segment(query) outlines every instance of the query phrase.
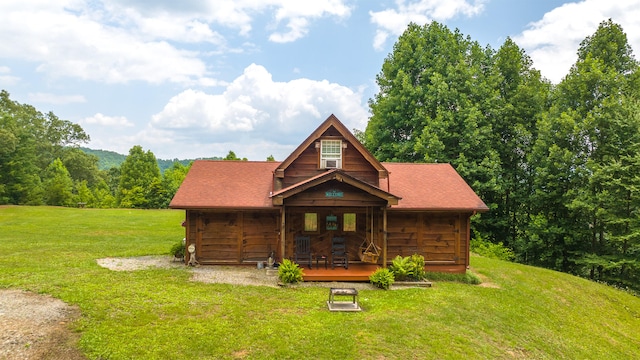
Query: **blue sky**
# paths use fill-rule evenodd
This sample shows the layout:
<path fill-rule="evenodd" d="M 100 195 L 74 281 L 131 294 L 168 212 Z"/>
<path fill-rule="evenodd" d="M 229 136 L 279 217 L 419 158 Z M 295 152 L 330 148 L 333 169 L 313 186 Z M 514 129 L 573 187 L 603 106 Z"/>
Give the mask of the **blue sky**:
<path fill-rule="evenodd" d="M 162 159 L 225 156 L 229 150 L 252 160 L 264 160 L 270 155 L 281 161 L 333 112 L 348 128 L 364 130 L 369 116 L 367 101 L 377 92 L 375 78 L 398 37 L 411 21 L 422 24 L 435 20 L 497 50 L 508 36 L 524 49 L 544 76 L 556 84 L 574 63 L 579 42 L 595 32 L 599 23 L 609 18 L 623 27 L 636 54 L 640 49 L 640 0 L 587 0 L 574 2 L 555 0 L 229 0 L 21 0 L 0 2 L 0 88 L 7 90 L 14 100 L 32 105 L 44 112 L 52 111 L 61 118 L 81 124 L 92 140 L 87 146 L 127 154 L 132 145 L 140 145 Z"/>

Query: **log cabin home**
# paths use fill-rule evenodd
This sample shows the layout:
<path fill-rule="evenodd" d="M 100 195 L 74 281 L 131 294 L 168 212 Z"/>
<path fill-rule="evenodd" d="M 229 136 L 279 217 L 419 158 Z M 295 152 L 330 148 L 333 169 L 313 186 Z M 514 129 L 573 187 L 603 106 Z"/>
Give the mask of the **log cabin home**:
<path fill-rule="evenodd" d="M 284 258 L 299 259 L 300 239 L 306 240 L 311 258 L 299 262 L 305 272 L 305 280 L 366 280 L 376 268 L 388 265 L 396 255 L 409 256 L 415 253 L 425 256 L 426 271 L 465 272 L 469 264 L 470 218 L 474 213 L 488 211 L 487 207 L 450 164 L 400 163 L 380 163 L 335 116 L 331 115 L 282 162 L 196 160 L 171 202 L 169 208 L 186 210 L 185 230 L 186 246 L 195 245 L 195 259 L 202 265 L 255 265 L 273 255 L 277 262 Z M 335 238 L 345 240 L 348 266 L 333 266 L 332 243 Z M 325 274 L 313 277 L 315 270 Z"/>

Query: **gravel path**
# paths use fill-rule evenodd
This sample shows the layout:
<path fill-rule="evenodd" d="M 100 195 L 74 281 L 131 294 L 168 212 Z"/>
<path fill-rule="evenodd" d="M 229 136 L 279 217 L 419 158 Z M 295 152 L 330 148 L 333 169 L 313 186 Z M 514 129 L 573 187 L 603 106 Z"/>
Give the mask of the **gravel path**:
<path fill-rule="evenodd" d="M 196 267 L 188 267 L 192 274 L 191 281 L 207 283 L 222 283 L 238 285 L 248 285 L 278 287 L 278 279 L 276 275 L 269 275 L 265 269 L 259 269 L 247 266 L 198 266 Z M 172 257 L 168 256 L 141 256 L 143 257 L 121 258 L 110 258 L 98 259 L 97 262 L 100 266 L 116 271 L 131 271 L 154 268 L 186 268 L 182 262 L 174 261 Z M 295 286 L 302 287 L 351 287 L 360 290 L 371 290 L 376 288 L 369 283 L 365 282 L 344 283 L 344 282 L 304 282 Z"/>
<path fill-rule="evenodd" d="M 59 359 L 63 360 L 84 359 L 84 357 L 77 348 L 78 334 L 69 329 L 69 323 L 78 318 L 80 312 L 75 308 L 71 307 L 60 300 L 47 296 L 40 295 L 18 290 L 0 290 L 0 359 Z"/>

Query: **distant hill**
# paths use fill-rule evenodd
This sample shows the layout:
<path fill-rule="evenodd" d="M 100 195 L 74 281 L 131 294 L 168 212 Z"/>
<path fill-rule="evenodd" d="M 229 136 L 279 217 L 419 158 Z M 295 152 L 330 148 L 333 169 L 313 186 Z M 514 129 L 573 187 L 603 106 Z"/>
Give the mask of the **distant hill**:
<path fill-rule="evenodd" d="M 80 147 L 81 150 L 88 154 L 94 155 L 98 157 L 98 168 L 101 170 L 107 170 L 113 167 L 120 167 L 125 160 L 127 156 L 116 152 L 105 150 L 98 150 Z M 164 159 L 156 159 L 161 172 L 162 173 L 176 162 L 178 162 L 186 166 L 195 159 L 178 159 L 176 158 L 172 160 Z M 209 158 L 197 158 L 199 159 L 220 160 L 224 159 L 221 157 L 213 157 Z"/>
<path fill-rule="evenodd" d="M 94 155 L 98 157 L 98 166 L 100 170 L 107 170 L 113 167 L 119 167 L 123 163 L 127 156 L 112 151 L 102 150 L 96 150 L 83 147 L 80 147 L 81 150 L 88 154 Z"/>

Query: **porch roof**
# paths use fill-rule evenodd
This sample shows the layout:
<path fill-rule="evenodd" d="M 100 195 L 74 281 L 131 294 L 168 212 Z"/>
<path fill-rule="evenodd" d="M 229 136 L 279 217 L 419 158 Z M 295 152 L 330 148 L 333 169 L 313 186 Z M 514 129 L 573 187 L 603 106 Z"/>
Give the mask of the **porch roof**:
<path fill-rule="evenodd" d="M 287 198 L 304 191 L 310 188 L 332 180 L 336 180 L 352 186 L 364 191 L 385 201 L 391 205 L 396 205 L 401 198 L 379 188 L 358 179 L 339 169 L 332 169 L 325 172 L 275 192 L 271 196 L 274 200 L 274 204 L 279 204 L 281 199 Z"/>

